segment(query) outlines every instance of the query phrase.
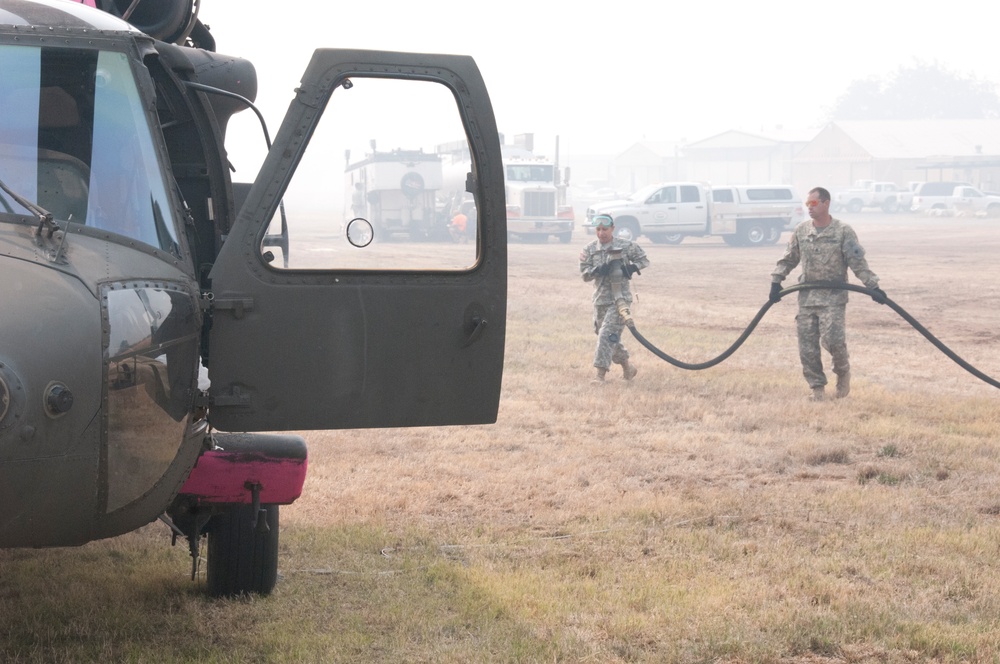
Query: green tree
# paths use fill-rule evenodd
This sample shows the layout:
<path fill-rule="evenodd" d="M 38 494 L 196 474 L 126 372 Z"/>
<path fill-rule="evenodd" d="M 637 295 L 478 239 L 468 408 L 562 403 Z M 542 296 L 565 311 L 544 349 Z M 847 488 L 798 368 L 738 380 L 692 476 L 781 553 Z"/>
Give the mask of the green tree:
<path fill-rule="evenodd" d="M 835 103 L 831 113 L 831 120 L 858 120 L 965 119 L 1000 118 L 1000 102 L 996 84 L 973 77 L 965 77 L 936 65 L 919 63 L 911 67 L 900 67 L 896 72 L 885 77 L 871 77 L 853 81 Z"/>

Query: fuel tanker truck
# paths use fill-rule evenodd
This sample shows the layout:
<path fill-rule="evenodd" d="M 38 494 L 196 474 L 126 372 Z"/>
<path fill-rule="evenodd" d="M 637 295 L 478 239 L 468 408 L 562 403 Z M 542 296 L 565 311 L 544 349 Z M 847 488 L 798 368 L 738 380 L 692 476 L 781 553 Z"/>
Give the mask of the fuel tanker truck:
<path fill-rule="evenodd" d="M 374 149 L 359 161 L 348 164 L 345 170 L 346 200 L 352 208 L 348 217 L 367 219 L 374 226 L 375 236 L 384 239 L 401 236 L 414 240 L 448 239 L 448 216 L 438 215 L 436 195 L 442 184 L 442 159 L 440 155 L 419 150 L 396 149 L 388 152 L 379 152 Z"/>

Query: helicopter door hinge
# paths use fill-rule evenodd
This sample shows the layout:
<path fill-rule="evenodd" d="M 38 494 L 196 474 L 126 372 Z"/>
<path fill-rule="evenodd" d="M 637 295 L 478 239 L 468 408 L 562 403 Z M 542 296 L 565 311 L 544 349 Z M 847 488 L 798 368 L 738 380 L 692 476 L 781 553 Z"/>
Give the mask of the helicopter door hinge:
<path fill-rule="evenodd" d="M 243 317 L 247 311 L 253 311 L 254 303 L 252 297 L 243 297 L 221 298 L 216 297 L 212 301 L 211 308 L 215 311 L 232 311 L 235 318 L 239 319 Z"/>
<path fill-rule="evenodd" d="M 194 400 L 194 404 L 193 404 L 196 409 L 201 408 L 208 408 L 211 404 L 211 400 L 208 393 L 205 391 L 199 390 L 195 392 Z"/>

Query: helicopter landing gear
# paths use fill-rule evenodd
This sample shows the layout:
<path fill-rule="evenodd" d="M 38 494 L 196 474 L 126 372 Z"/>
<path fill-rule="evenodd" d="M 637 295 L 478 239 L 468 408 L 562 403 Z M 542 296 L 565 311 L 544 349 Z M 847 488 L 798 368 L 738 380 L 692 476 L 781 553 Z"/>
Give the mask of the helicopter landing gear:
<path fill-rule="evenodd" d="M 279 505 L 262 505 L 257 512 L 254 505 L 238 505 L 214 515 L 208 527 L 207 589 L 210 595 L 220 597 L 253 593 L 267 596 L 273 589 L 277 579 L 278 542 L 279 532 Z"/>

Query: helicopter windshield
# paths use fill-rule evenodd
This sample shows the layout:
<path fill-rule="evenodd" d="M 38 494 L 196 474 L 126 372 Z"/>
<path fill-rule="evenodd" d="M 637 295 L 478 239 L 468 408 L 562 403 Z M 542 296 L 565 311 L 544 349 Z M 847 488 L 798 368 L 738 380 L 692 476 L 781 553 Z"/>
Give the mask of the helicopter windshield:
<path fill-rule="evenodd" d="M 52 213 L 54 218 L 116 233 L 177 254 L 177 231 L 159 159 L 140 93 L 126 54 L 114 51 L 4 45 L 0 49 L 0 110 L 5 120 L 0 130 L 0 178 L 14 191 Z M 0 192 L 0 213 L 22 214 L 26 212 L 19 204 Z"/>

